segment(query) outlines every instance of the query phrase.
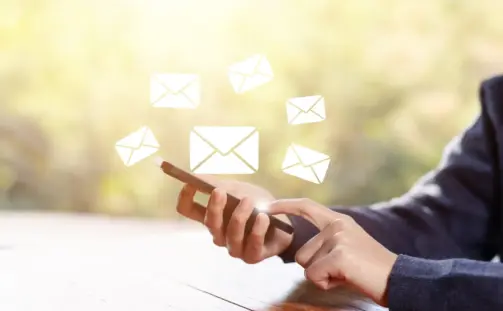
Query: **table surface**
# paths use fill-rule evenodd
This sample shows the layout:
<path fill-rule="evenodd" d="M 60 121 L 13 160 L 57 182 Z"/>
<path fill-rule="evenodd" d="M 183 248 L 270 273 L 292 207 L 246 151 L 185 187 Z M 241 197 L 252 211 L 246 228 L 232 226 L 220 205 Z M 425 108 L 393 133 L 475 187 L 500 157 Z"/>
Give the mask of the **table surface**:
<path fill-rule="evenodd" d="M 301 300 L 289 301 L 301 281 L 305 282 L 302 268 L 296 264 L 285 264 L 278 258 L 270 258 L 258 264 L 250 265 L 229 256 L 226 249 L 213 246 L 211 237 L 202 226 L 189 221 L 173 222 L 111 218 L 79 215 L 19 213 L 1 212 L 0 217 L 0 311 L 75 311 L 106 310 L 115 311 L 146 310 L 150 311 L 173 310 L 181 311 L 216 310 L 242 311 L 253 310 L 384 310 L 377 306 L 366 303 L 357 308 L 321 308 Z"/>

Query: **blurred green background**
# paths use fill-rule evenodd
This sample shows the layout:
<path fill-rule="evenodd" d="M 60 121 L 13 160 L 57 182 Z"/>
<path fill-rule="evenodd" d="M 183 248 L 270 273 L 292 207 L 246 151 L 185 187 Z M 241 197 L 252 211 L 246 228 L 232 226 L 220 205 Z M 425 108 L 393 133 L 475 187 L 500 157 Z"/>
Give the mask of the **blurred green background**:
<path fill-rule="evenodd" d="M 254 125 L 260 131 L 260 168 L 257 174 L 231 177 L 265 186 L 278 197 L 309 197 L 327 205 L 346 205 L 365 204 L 389 199 L 406 192 L 419 177 L 437 165 L 444 145 L 470 123 L 479 112 L 478 87 L 482 80 L 503 71 L 503 0 L 462 1 L 440 0 L 409 1 L 379 0 L 342 1 L 327 0 L 305 1 L 143 0 L 74 1 L 54 0 L 0 0 L 0 205 L 2 209 L 71 211 L 133 216 L 176 217 L 175 202 L 181 184 L 165 176 L 148 160 L 131 167 L 124 166 L 114 149 L 115 142 L 144 124 L 150 126 L 161 144 L 159 155 L 188 169 L 188 134 L 193 125 Z M 202 105 L 196 110 L 159 109 L 149 106 L 149 75 L 160 72 L 200 73 L 202 84 Z M 330 154 L 332 161 L 325 183 L 316 185 L 282 173 L 281 164 L 288 145 L 293 142 Z M 272 82 L 241 95 L 234 93 L 227 78 L 228 65 L 257 53 L 266 54 L 276 76 Z M 289 97 L 323 94 L 327 107 L 327 121 L 307 125 L 291 126 L 287 124 L 285 104 Z"/>

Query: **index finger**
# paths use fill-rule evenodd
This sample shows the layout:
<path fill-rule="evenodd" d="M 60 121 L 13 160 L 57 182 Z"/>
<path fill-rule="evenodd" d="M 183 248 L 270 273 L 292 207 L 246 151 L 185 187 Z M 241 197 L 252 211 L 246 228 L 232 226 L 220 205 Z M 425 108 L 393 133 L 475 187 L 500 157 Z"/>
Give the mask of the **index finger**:
<path fill-rule="evenodd" d="M 267 212 L 273 214 L 286 214 L 299 216 L 307 220 L 317 227 L 320 231 L 322 230 L 336 220 L 340 218 L 341 214 L 333 211 L 324 206 L 317 203 L 309 199 L 283 199 L 281 200 L 277 200 L 270 203 L 267 208 Z"/>

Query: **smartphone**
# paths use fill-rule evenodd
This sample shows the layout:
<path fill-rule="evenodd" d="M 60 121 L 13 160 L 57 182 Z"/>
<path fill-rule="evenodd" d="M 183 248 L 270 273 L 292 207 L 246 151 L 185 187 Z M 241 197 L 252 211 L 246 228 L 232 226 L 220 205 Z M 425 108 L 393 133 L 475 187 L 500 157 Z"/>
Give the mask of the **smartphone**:
<path fill-rule="evenodd" d="M 217 187 L 180 168 L 169 162 L 159 159 L 157 162 L 163 172 L 168 175 L 184 183 L 192 185 L 202 192 L 210 193 Z M 233 212 L 240 202 L 241 200 L 230 194 L 227 194 L 227 203 L 224 209 L 224 226 L 226 227 L 231 217 Z M 268 215 L 270 219 L 270 225 L 289 234 L 293 233 L 293 228 L 290 224 L 286 223 L 271 215 Z M 257 209 L 254 209 L 245 227 L 245 232 L 249 232 L 251 229 L 259 212 Z"/>

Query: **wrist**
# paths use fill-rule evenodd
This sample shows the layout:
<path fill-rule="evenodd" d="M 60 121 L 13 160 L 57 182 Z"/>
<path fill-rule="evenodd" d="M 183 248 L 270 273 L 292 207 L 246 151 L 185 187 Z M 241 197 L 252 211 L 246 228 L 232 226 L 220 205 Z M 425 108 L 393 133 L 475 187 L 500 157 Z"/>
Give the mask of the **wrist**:
<path fill-rule="evenodd" d="M 399 256 L 391 252 L 388 253 L 387 260 L 384 262 L 383 267 L 383 287 L 381 297 L 379 304 L 385 307 L 388 307 L 389 285 L 390 281 L 391 273 L 396 262 L 398 257 Z"/>

